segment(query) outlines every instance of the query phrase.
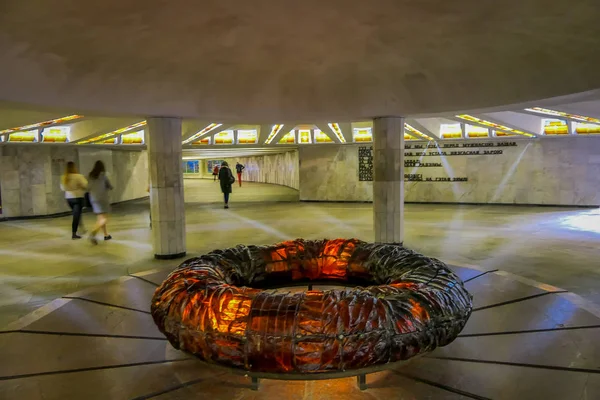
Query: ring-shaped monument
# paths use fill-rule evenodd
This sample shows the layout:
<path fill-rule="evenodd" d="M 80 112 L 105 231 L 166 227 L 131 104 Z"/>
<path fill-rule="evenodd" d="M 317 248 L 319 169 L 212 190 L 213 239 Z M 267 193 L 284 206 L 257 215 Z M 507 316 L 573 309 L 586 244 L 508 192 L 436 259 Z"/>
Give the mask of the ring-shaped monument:
<path fill-rule="evenodd" d="M 355 374 L 384 369 L 386 365 L 406 360 L 452 342 L 464 327 L 472 311 L 472 298 L 459 278 L 442 262 L 408 249 L 399 244 L 373 244 L 355 239 L 311 240 L 298 239 L 269 246 L 242 246 L 216 251 L 186 261 L 170 274 L 154 294 L 151 310 L 155 323 L 175 348 L 192 354 L 205 361 L 258 376 L 282 379 L 322 379 L 318 375 Z M 297 291 L 284 288 L 308 284 L 308 289 Z M 312 289 L 319 284 L 331 287 L 320 290 Z"/>

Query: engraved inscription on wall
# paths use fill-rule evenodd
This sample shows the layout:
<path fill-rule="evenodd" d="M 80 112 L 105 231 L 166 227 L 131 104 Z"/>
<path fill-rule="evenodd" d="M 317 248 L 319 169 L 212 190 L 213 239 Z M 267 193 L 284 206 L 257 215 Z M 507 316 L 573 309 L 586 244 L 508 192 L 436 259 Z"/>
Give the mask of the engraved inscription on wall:
<path fill-rule="evenodd" d="M 373 181 L 373 161 L 372 146 L 361 146 L 358 150 L 358 160 L 359 164 L 358 167 L 359 181 Z"/>
<path fill-rule="evenodd" d="M 439 145 L 435 144 L 405 144 L 405 154 L 404 168 L 410 168 L 410 172 L 404 174 L 404 181 L 417 182 L 421 181 L 430 182 L 467 182 L 469 177 L 463 176 L 448 176 L 442 161 L 444 157 L 451 156 L 489 156 L 502 155 L 504 152 L 503 148 L 518 146 L 517 142 L 477 142 L 475 143 L 444 143 Z M 358 167 L 359 181 L 373 181 L 373 157 L 372 146 L 360 146 L 358 149 Z M 441 160 L 424 161 L 422 157 L 437 157 Z M 422 172 L 419 170 L 422 168 L 428 168 Z"/>

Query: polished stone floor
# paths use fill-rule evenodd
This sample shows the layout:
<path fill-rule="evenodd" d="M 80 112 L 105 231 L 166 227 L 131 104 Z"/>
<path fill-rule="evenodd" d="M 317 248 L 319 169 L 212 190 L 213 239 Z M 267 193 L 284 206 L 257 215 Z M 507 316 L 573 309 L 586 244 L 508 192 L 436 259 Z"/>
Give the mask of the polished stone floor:
<path fill-rule="evenodd" d="M 56 300 L 12 324 L 0 336 L 0 398 L 10 400 L 115 399 L 141 399 L 291 400 L 488 399 L 535 399 L 556 400 L 573 399 L 590 400 L 600 398 L 600 314 L 591 309 L 576 295 L 545 285 L 524 281 L 501 271 L 485 271 L 449 265 L 464 281 L 473 298 L 473 313 L 461 335 L 452 343 L 421 357 L 366 376 L 366 388 L 360 390 L 354 377 L 314 381 L 292 381 L 261 379 L 255 391 L 248 377 L 204 363 L 173 348 L 155 326 L 150 313 L 150 300 L 155 289 L 166 277 L 168 270 L 153 270 L 121 278 L 113 283 L 95 286 Z"/>
<path fill-rule="evenodd" d="M 600 211 L 596 209 L 539 208 L 531 207 L 424 205 L 410 204 L 406 206 L 406 245 L 419 251 L 459 265 L 471 264 L 487 269 L 499 269 L 574 292 L 600 305 Z M 148 202 L 142 201 L 115 207 L 110 226 L 114 240 L 95 247 L 84 241 L 74 242 L 69 237 L 70 218 L 44 219 L 0 222 L 0 327 L 61 296 L 132 273 L 157 268 L 172 268 L 176 263 L 154 261 L 152 257 L 148 219 Z M 186 180 L 187 246 L 190 255 L 241 243 L 266 244 L 295 237 L 314 238 L 355 237 L 367 240 L 373 239 L 371 204 L 311 203 L 297 203 L 297 191 L 285 187 L 262 184 L 248 184 L 233 191 L 230 210 L 222 210 L 218 184 L 204 180 Z M 87 226 L 92 224 L 93 216 L 86 213 L 85 218 Z"/>
<path fill-rule="evenodd" d="M 459 340 L 409 364 L 367 376 L 367 391 L 359 391 L 353 378 L 303 382 L 262 381 L 259 391 L 250 390 L 248 379 L 210 367 L 171 348 L 154 326 L 148 312 L 153 290 L 179 261 L 153 261 L 146 200 L 115 207 L 110 227 L 115 240 L 94 247 L 85 241 L 70 241 L 68 218 L 0 222 L 0 340 L 0 398 L 13 399 L 308 399 L 490 399 L 600 399 L 600 212 L 587 209 L 418 205 L 406 205 L 406 245 L 447 262 L 465 280 L 477 307 Z M 222 210 L 217 185 L 209 181 L 186 181 L 188 247 L 190 255 L 240 243 L 269 243 L 292 238 L 355 237 L 372 240 L 371 204 L 297 203 L 297 192 L 288 188 L 252 183 L 234 191 L 230 210 Z M 86 214 L 86 222 L 91 225 L 92 215 Z"/>

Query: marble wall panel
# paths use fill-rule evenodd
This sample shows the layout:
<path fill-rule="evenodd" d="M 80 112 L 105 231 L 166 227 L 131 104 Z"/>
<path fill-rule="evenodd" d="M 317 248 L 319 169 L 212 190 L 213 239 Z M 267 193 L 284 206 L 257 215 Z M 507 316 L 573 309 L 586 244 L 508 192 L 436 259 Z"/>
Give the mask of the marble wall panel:
<path fill-rule="evenodd" d="M 112 159 L 113 163 L 113 173 L 112 178 L 114 189 L 112 195 L 112 202 L 118 202 L 125 201 L 148 196 L 147 190 L 149 182 L 148 179 L 148 158 L 146 152 L 132 151 L 113 151 Z"/>
<path fill-rule="evenodd" d="M 291 151 L 285 153 L 259 156 L 232 158 L 224 158 L 232 168 L 235 174 L 235 166 L 238 161 L 246 167 L 243 176 L 243 181 L 276 184 L 290 187 L 295 189 L 299 189 L 299 164 L 297 151 Z M 206 161 L 201 161 L 200 166 L 201 170 L 200 174 L 185 174 L 184 178 L 213 178 L 212 173 L 208 171 Z"/>
<path fill-rule="evenodd" d="M 68 145 L 62 146 L 35 144 L 5 144 L 0 147 L 0 187 L 2 202 L 2 217 L 13 217 L 47 215 L 65 212 L 69 210 L 60 186 L 60 179 L 68 161 L 76 161 L 81 173 L 87 175 L 98 158 L 104 160 L 111 179 L 119 183 L 115 188 L 114 203 L 147 196 L 147 186 L 148 176 L 146 152 L 80 148 Z"/>
<path fill-rule="evenodd" d="M 407 167 L 404 173 L 421 173 L 427 176 L 468 177 L 468 182 L 405 182 L 405 202 L 487 203 L 596 206 L 600 204 L 600 137 L 570 137 L 566 138 L 546 138 L 535 140 L 519 140 L 517 146 L 502 148 L 502 155 L 437 156 L 421 157 L 421 162 L 442 163 L 442 168 Z M 333 145 L 329 146 L 304 146 L 299 149 L 300 165 L 300 199 L 319 201 L 372 201 L 373 191 L 371 182 L 358 181 L 358 145 Z M 406 157 L 413 160 L 419 157 Z"/>

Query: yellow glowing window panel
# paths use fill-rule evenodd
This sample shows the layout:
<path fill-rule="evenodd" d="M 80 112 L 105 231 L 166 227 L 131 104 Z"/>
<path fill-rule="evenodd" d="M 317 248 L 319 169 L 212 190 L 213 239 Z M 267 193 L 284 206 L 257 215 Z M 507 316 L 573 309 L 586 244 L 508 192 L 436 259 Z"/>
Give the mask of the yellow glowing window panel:
<path fill-rule="evenodd" d="M 124 134 L 121 137 L 121 143 L 124 144 L 144 144 L 144 132 L 143 130 L 132 133 Z"/>
<path fill-rule="evenodd" d="M 423 139 L 427 140 L 431 140 L 433 139 L 429 137 L 424 134 L 417 129 L 410 125 L 405 123 L 405 131 L 407 131 Z M 406 133 L 405 135 L 405 140 L 406 138 Z M 413 139 L 415 138 L 413 137 L 412 137 Z"/>
<path fill-rule="evenodd" d="M 233 131 L 231 130 L 226 130 L 215 134 L 214 139 L 214 143 L 217 144 L 233 144 L 234 142 L 234 138 Z"/>
<path fill-rule="evenodd" d="M 495 136 L 498 137 L 505 137 L 514 136 L 518 136 L 520 135 L 514 134 L 513 134 L 505 132 L 498 131 L 494 131 Z"/>
<path fill-rule="evenodd" d="M 462 138 L 462 133 L 461 124 L 441 124 L 440 127 L 440 134 L 441 138 L 446 139 L 455 139 Z"/>
<path fill-rule="evenodd" d="M 314 132 L 314 142 L 317 143 L 332 143 L 333 141 L 327 134 L 322 131 L 318 129 L 317 128 Z"/>
<path fill-rule="evenodd" d="M 404 136 L 404 140 L 417 140 L 416 138 L 410 135 L 405 133 Z"/>
<path fill-rule="evenodd" d="M 498 124 L 485 120 L 466 114 L 462 114 L 455 117 L 468 121 L 478 123 L 485 126 L 492 128 L 498 131 L 526 136 L 529 137 L 534 137 L 534 135 L 515 129 L 502 125 Z"/>
<path fill-rule="evenodd" d="M 238 137 L 238 144 L 253 144 L 257 143 L 258 139 L 258 134 L 256 130 L 239 130 L 237 131 Z"/>
<path fill-rule="evenodd" d="M 554 110 L 537 107 L 533 107 L 525 109 L 527 111 L 539 113 L 548 115 L 557 116 L 568 118 L 585 122 L 600 124 L 600 119 L 596 118 L 578 115 Z"/>
<path fill-rule="evenodd" d="M 469 138 L 485 138 L 489 137 L 489 128 L 485 128 L 483 127 L 466 124 L 465 128 L 466 132 L 466 136 Z"/>
<path fill-rule="evenodd" d="M 298 143 L 304 144 L 308 144 L 312 142 L 311 139 L 311 131 L 309 130 L 299 130 L 298 133 Z"/>
<path fill-rule="evenodd" d="M 50 125 L 59 124 L 65 123 L 73 120 L 83 118 L 83 115 L 71 115 L 55 119 L 37 123 L 19 127 L 11 128 L 0 131 L 0 135 L 7 133 L 26 131 Z"/>
<path fill-rule="evenodd" d="M 335 123 L 329 123 L 328 125 L 330 128 L 334 133 L 341 143 L 345 143 L 346 142 L 340 127 L 339 128 L 339 124 Z"/>
<path fill-rule="evenodd" d="M 355 128 L 353 131 L 353 138 L 354 142 L 371 142 L 373 141 L 372 130 L 371 128 Z"/>
<path fill-rule="evenodd" d="M 273 141 L 275 137 L 280 131 L 284 126 L 283 124 L 275 124 L 277 125 L 273 125 L 265 143 L 268 144 L 269 144 Z"/>
<path fill-rule="evenodd" d="M 45 128 L 42 132 L 42 138 L 43 142 L 48 143 L 65 143 L 69 141 L 70 127 L 66 126 L 57 126 L 59 127 Z"/>
<path fill-rule="evenodd" d="M 568 126 L 566 122 L 562 120 L 550 119 L 545 119 L 542 121 L 543 127 L 543 133 L 547 135 L 568 135 Z"/>
<path fill-rule="evenodd" d="M 600 134 L 600 125 L 587 123 L 581 123 L 575 122 L 573 127 L 576 134 Z"/>
<path fill-rule="evenodd" d="M 198 141 L 192 143 L 192 145 L 210 145 L 211 143 L 211 138 L 207 136 Z"/>
<path fill-rule="evenodd" d="M 111 137 L 113 138 L 104 139 L 100 141 L 91 143 L 94 144 L 118 144 L 118 137 Z"/>
<path fill-rule="evenodd" d="M 10 142 L 37 142 L 38 140 L 38 131 L 36 130 L 32 130 L 24 132 L 19 132 L 11 133 L 8 138 L 9 143 Z"/>
<path fill-rule="evenodd" d="M 190 143 L 194 144 L 198 144 L 198 143 L 197 139 L 201 136 L 202 136 L 215 129 L 216 129 L 222 125 L 223 124 L 213 123 L 212 123 L 207 126 L 184 141 L 183 140 L 182 144 L 186 144 Z"/>
<path fill-rule="evenodd" d="M 295 143 L 295 136 L 294 131 L 291 131 L 282 137 L 278 143 L 279 144 L 291 144 Z"/>
<path fill-rule="evenodd" d="M 103 139 L 109 138 L 111 136 L 117 136 L 125 132 L 141 127 L 146 126 L 147 122 L 146 121 L 142 121 L 135 124 L 125 127 L 119 129 L 111 132 L 106 133 L 84 141 L 77 142 L 77 144 L 85 144 L 95 142 L 100 142 L 104 143 Z"/>

